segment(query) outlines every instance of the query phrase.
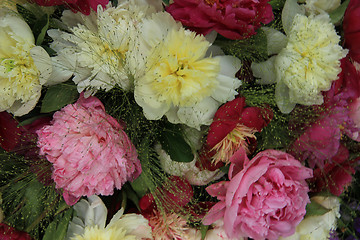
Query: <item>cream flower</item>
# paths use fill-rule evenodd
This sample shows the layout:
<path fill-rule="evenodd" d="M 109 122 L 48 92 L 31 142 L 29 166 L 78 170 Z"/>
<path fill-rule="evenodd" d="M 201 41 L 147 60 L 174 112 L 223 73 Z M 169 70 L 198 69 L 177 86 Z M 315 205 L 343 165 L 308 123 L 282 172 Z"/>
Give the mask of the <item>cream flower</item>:
<path fill-rule="evenodd" d="M 148 49 L 144 51 L 146 56 L 145 71 L 145 75 L 135 82 L 135 99 L 139 105 L 143 108 L 144 114 L 149 120 L 156 120 L 166 115 L 169 121 L 173 123 L 183 123 L 191 127 L 199 129 L 201 125 L 209 125 L 218 107 L 223 103 L 233 99 L 237 92 L 234 90 L 240 86 L 240 81 L 235 78 L 235 73 L 240 67 L 240 61 L 234 57 L 226 56 L 221 56 L 211 57 L 206 55 L 207 51 L 211 45 L 204 37 L 193 32 L 186 30 L 175 23 L 171 16 L 167 13 L 159 13 L 153 15 L 151 19 L 144 20 L 143 29 L 142 33 L 147 41 L 147 45 Z M 156 29 L 150 32 L 149 29 Z"/>
<path fill-rule="evenodd" d="M 155 150 L 159 156 L 160 163 L 163 170 L 167 173 L 174 176 L 180 176 L 185 178 L 192 185 L 202 186 L 207 184 L 212 181 L 219 179 L 226 174 L 219 169 L 215 171 L 201 170 L 195 166 L 196 164 L 198 156 L 196 153 L 193 161 L 185 163 L 186 162 L 179 162 L 173 161 L 169 155 L 162 149 L 160 144 L 155 145 Z"/>
<path fill-rule="evenodd" d="M 0 111 L 7 111 L 12 113 L 16 116 L 21 116 L 26 114 L 34 108 L 40 97 L 42 85 L 44 85 L 51 74 L 52 68 L 50 58 L 44 49 L 35 45 L 35 40 L 30 28 L 24 20 L 16 14 L 5 8 L 0 9 L 0 38 L 1 42 L 0 49 Z"/>
<path fill-rule="evenodd" d="M 306 4 L 305 6 L 306 10 L 310 13 L 317 14 L 326 12 L 329 13 L 339 7 L 341 3 L 341 0 L 305 0 Z"/>
<path fill-rule="evenodd" d="M 97 14 L 93 12 L 88 16 L 81 15 L 80 13 L 73 13 L 65 10 L 62 20 L 69 26 L 71 33 L 68 33 L 57 30 L 51 30 L 47 32 L 54 40 L 51 46 L 58 52 L 58 56 L 54 59 L 57 69 L 57 78 L 68 78 L 72 75 L 75 76 L 73 80 L 78 86 L 79 93 L 85 89 L 97 90 L 100 89 L 109 90 L 116 85 L 120 86 L 123 90 L 130 90 L 133 86 L 133 80 L 138 73 L 138 66 L 132 64 L 138 36 L 137 30 L 141 24 L 143 18 L 156 11 L 154 7 L 141 0 L 133 0 L 129 1 L 122 1 L 116 8 L 109 5 L 105 10 L 99 4 Z"/>
<path fill-rule="evenodd" d="M 330 230 L 336 229 L 337 218 L 341 216 L 339 212 L 340 208 L 339 198 L 335 197 L 330 197 L 316 196 L 311 198 L 312 203 L 314 201 L 318 203 L 328 209 L 330 209 L 330 211 L 322 215 L 318 216 L 308 216 L 303 219 L 297 227 L 295 234 L 289 237 L 284 238 L 280 238 L 280 240 L 312 240 L 310 239 L 324 240 L 329 239 L 330 234 Z"/>
<path fill-rule="evenodd" d="M 324 100 L 320 92 L 329 90 L 332 82 L 336 80 L 338 74 L 341 70 L 340 65 L 340 59 L 346 56 L 347 50 L 342 49 L 341 45 L 338 45 L 340 38 L 335 32 L 334 25 L 330 23 L 330 19 L 327 14 L 323 14 L 315 16 L 312 15 L 308 17 L 298 14 L 294 18 L 291 30 L 288 36 L 288 42 L 286 47 L 280 51 L 275 60 L 275 66 L 278 84 L 277 88 L 277 100 L 278 104 L 288 96 L 290 103 L 295 104 L 297 103 L 305 105 L 322 104 Z"/>
<path fill-rule="evenodd" d="M 100 239 L 109 240 L 113 239 L 126 240 L 138 240 L 152 238 L 151 229 L 146 219 L 142 215 L 134 214 L 123 214 L 124 210 L 120 209 L 113 217 L 108 225 L 105 228 L 107 212 L 106 206 L 98 196 L 94 195 L 89 197 L 87 201 L 83 199 L 74 206 L 77 216 L 69 223 L 67 235 L 66 239 L 77 240 L 95 240 Z"/>

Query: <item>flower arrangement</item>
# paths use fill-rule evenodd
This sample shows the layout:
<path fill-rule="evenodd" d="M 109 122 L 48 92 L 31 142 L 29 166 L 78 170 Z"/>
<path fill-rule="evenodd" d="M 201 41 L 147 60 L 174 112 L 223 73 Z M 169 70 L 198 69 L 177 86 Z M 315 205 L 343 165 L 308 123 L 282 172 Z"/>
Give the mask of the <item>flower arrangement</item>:
<path fill-rule="evenodd" d="M 4 0 L 0 5 L 0 239 L 76 240 L 105 239 L 144 240 L 148 239 L 165 240 L 320 239 L 358 239 L 360 235 L 360 198 L 359 193 L 360 133 L 360 2 L 356 0 L 224 0 Z"/>

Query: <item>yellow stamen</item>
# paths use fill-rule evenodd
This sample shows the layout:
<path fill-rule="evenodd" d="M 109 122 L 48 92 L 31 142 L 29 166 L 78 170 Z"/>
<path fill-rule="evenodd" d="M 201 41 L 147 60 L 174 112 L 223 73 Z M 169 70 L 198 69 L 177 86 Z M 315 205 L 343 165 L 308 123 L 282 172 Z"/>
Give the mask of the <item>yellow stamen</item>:
<path fill-rule="evenodd" d="M 217 164 L 221 161 L 227 164 L 230 163 L 230 159 L 237 150 L 241 147 L 245 149 L 246 153 L 249 153 L 248 144 L 250 138 L 256 139 L 256 136 L 254 134 L 257 130 L 246 126 L 241 124 L 237 124 L 237 125 L 226 137 L 213 147 L 211 151 L 215 151 L 216 153 L 212 158 L 213 164 Z"/>

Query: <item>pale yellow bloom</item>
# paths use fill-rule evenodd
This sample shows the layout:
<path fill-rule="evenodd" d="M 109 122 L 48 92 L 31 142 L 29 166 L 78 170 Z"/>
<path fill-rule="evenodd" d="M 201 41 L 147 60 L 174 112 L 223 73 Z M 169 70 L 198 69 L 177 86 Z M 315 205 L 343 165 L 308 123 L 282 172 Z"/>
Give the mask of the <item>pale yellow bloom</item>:
<path fill-rule="evenodd" d="M 143 27 L 141 31 L 142 37 L 147 42 L 142 45 L 145 58 L 145 70 L 144 76 L 135 81 L 135 89 L 134 93 L 136 102 L 143 108 L 145 117 L 151 120 L 155 120 L 159 119 L 165 115 L 171 123 L 182 123 L 188 126 L 199 129 L 201 125 L 207 125 L 211 124 L 212 118 L 220 105 L 225 102 L 232 100 L 237 93 L 236 90 L 240 85 L 240 81 L 235 78 L 235 74 L 240 67 L 240 61 L 234 57 L 226 56 L 219 56 L 211 57 L 211 52 L 209 55 L 209 49 L 211 45 L 202 35 L 198 35 L 179 26 L 168 13 L 158 13 L 143 22 Z"/>
<path fill-rule="evenodd" d="M 15 13 L 3 7 L 0 12 L 0 39 L 1 43 L 0 48 L 0 111 L 8 111 L 13 113 L 17 116 L 24 115 L 34 108 L 41 94 L 42 85 L 45 84 L 52 71 L 51 61 L 49 56 L 43 48 L 36 46 L 34 37 L 30 28 L 24 20 Z"/>
<path fill-rule="evenodd" d="M 346 56 L 347 52 L 339 44 L 340 38 L 336 33 L 334 25 L 330 23 L 330 19 L 327 14 L 323 14 L 315 16 L 312 15 L 308 17 L 299 14 L 295 16 L 291 30 L 288 39 L 288 43 L 286 47 L 280 51 L 275 60 L 275 65 L 278 84 L 285 84 L 289 91 L 289 98 L 290 102 L 306 105 L 323 104 L 323 98 L 321 92 L 329 90 L 333 81 L 335 81 L 341 70 L 340 65 L 340 59 Z"/>

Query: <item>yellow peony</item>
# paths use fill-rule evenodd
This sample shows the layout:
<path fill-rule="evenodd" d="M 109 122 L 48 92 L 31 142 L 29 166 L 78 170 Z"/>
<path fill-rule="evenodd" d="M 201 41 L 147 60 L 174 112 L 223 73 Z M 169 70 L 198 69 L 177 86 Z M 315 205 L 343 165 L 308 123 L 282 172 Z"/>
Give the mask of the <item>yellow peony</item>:
<path fill-rule="evenodd" d="M 315 16 L 312 15 L 308 17 L 299 14 L 295 16 L 290 33 L 288 37 L 288 43 L 286 47 L 280 51 L 275 61 L 275 66 L 278 84 L 284 84 L 288 88 L 289 99 L 291 103 L 297 103 L 305 105 L 322 104 L 323 100 L 321 92 L 329 90 L 333 81 L 335 81 L 341 70 L 340 65 L 340 59 L 346 56 L 347 52 L 338 44 L 340 39 L 335 30 L 334 25 L 330 23 L 330 19 L 327 14 L 323 14 Z"/>

